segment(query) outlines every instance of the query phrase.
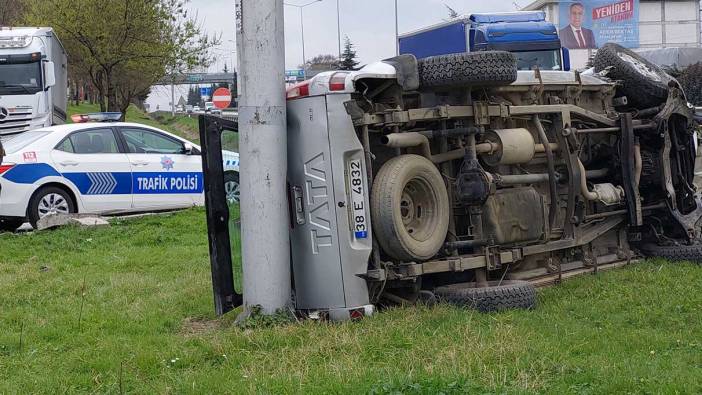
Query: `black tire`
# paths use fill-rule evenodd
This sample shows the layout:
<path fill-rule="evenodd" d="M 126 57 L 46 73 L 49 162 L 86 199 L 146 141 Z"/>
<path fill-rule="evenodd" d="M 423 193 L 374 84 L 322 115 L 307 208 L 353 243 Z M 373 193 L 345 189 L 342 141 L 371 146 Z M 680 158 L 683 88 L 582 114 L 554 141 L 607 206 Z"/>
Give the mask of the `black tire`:
<path fill-rule="evenodd" d="M 26 222 L 24 218 L 2 218 L 0 221 L 0 232 L 14 232 L 21 226 Z"/>
<path fill-rule="evenodd" d="M 647 257 L 655 258 L 656 257 L 664 258 L 673 261 L 688 261 L 702 264 L 702 244 L 670 246 L 662 246 L 654 244 L 644 244 L 638 249 Z"/>
<path fill-rule="evenodd" d="M 463 283 L 437 287 L 434 291 L 435 295 L 442 301 L 463 307 L 475 309 L 481 312 L 487 312 L 500 311 L 510 309 L 531 309 L 536 306 L 537 300 L 535 287 L 531 283 L 523 281 L 504 281 L 498 286 L 498 281 L 490 281 L 488 287 L 481 288 L 477 288 L 475 283 Z"/>
<path fill-rule="evenodd" d="M 38 221 L 43 216 L 40 212 L 40 205 L 43 199 L 49 197 L 53 194 L 62 197 L 66 203 L 67 213 L 76 213 L 76 204 L 68 193 L 63 189 L 56 187 L 50 186 L 41 188 L 36 192 L 30 200 L 28 211 L 28 218 L 31 225 L 36 229 Z"/>
<path fill-rule="evenodd" d="M 419 61 L 420 88 L 435 88 L 465 86 L 495 86 L 512 84 L 517 78 L 517 60 L 514 54 L 502 51 L 485 51 L 481 52 L 452 54 L 430 57 Z"/>
<path fill-rule="evenodd" d="M 443 178 L 434 164 L 424 157 L 417 155 L 401 155 L 390 160 L 383 165 L 376 177 L 371 195 L 371 211 L 373 230 L 380 245 L 387 254 L 396 259 L 403 261 L 424 261 L 434 257 L 444 244 L 448 230 L 450 209 L 448 195 Z"/>
<path fill-rule="evenodd" d="M 240 180 L 239 173 L 235 172 L 226 172 L 224 176 L 225 190 L 226 197 L 229 204 L 238 203 L 240 202 Z M 230 188 L 234 188 L 235 184 L 235 190 Z"/>
<path fill-rule="evenodd" d="M 634 52 L 615 43 L 607 43 L 597 51 L 593 64 L 596 72 L 600 72 L 609 67 L 613 69 L 607 74 L 608 78 L 623 81 L 623 86 L 619 88 L 622 94 L 626 96 L 630 104 L 643 109 L 657 106 L 665 102 L 668 96 L 668 83 L 675 80 L 659 67 L 643 58 Z"/>

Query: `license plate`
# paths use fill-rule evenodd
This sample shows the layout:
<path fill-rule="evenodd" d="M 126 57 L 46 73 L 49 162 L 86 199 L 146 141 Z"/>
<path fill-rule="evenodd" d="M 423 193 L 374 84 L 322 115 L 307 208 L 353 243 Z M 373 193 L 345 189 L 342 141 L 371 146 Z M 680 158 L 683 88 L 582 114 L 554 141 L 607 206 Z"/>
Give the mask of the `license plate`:
<path fill-rule="evenodd" d="M 348 176 L 349 188 L 351 196 L 351 204 L 349 208 L 351 217 L 351 229 L 356 239 L 364 239 L 368 238 L 368 219 L 365 205 L 363 181 L 364 174 L 362 168 L 360 159 L 356 159 L 348 162 Z"/>

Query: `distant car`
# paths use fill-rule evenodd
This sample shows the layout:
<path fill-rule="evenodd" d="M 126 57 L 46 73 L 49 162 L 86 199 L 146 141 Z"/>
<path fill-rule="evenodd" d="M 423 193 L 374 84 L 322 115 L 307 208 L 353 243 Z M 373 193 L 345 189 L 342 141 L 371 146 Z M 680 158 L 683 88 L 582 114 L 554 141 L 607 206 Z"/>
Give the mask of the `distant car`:
<path fill-rule="evenodd" d="M 201 112 L 201 108 L 198 106 L 194 106 L 193 108 L 193 112 L 196 113 L 197 113 Z"/>
<path fill-rule="evenodd" d="M 191 114 L 193 111 L 193 106 L 191 105 L 186 105 L 185 108 L 185 110 L 187 114 Z"/>
<path fill-rule="evenodd" d="M 213 102 L 205 102 L 205 112 L 208 113 L 209 113 L 216 109 L 216 108 Z"/>
<path fill-rule="evenodd" d="M 14 230 L 28 220 L 35 228 L 38 220 L 49 214 L 68 213 L 115 214 L 184 208 L 204 204 L 203 177 L 200 147 L 184 139 L 159 129 L 139 124 L 114 122 L 96 123 L 89 122 L 50 127 L 27 132 L 3 142 L 6 154 L 0 167 L 0 230 Z M 224 151 L 224 164 L 227 198 L 231 203 L 239 200 L 239 153 Z"/>

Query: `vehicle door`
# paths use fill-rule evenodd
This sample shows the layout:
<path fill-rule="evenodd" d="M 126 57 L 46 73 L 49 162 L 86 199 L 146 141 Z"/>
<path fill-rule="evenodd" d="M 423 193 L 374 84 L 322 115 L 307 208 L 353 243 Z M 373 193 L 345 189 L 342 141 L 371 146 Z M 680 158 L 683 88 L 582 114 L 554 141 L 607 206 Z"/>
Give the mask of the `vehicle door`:
<path fill-rule="evenodd" d="M 202 201 L 203 183 L 201 158 L 186 151 L 185 143 L 175 138 L 151 129 L 124 126 L 119 128 L 120 133 L 126 146 L 128 159 L 131 165 L 132 175 L 133 204 L 135 209 L 142 210 L 179 208 L 191 206 L 197 201 Z"/>
<path fill-rule="evenodd" d="M 65 178 L 75 185 L 80 193 L 79 198 L 83 205 L 83 211 L 93 213 L 112 213 L 128 211 L 132 209 L 131 168 L 127 155 L 120 149 L 116 133 L 111 127 L 97 127 L 93 129 L 77 131 L 68 135 L 52 150 L 51 157 L 55 167 Z"/>

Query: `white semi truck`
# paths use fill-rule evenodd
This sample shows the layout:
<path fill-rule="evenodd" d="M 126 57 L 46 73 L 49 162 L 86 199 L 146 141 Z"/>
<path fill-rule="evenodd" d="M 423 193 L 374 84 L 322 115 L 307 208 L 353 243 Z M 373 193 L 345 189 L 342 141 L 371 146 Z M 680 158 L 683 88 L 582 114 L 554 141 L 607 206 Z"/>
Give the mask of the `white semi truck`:
<path fill-rule="evenodd" d="M 52 28 L 40 27 L 41 28 L 29 27 L 13 28 L 1 27 L 0 32 L 0 139 L 4 140 L 16 134 L 41 127 L 64 123 L 66 119 L 67 95 L 67 54 Z"/>

